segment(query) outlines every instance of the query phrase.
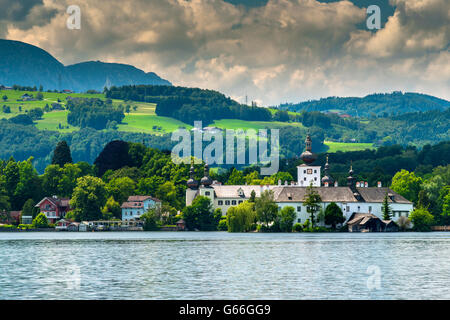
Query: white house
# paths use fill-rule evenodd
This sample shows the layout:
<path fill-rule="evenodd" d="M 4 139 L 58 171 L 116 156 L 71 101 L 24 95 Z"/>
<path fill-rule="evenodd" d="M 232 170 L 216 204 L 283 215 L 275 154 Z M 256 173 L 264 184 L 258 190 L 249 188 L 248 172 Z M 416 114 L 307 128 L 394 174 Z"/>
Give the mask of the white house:
<path fill-rule="evenodd" d="M 161 200 L 150 196 L 134 195 L 136 196 L 130 196 L 126 202 L 121 205 L 122 213 L 122 221 L 129 220 L 138 220 L 142 214 L 146 213 L 149 209 L 154 207 L 161 206 Z"/>
<path fill-rule="evenodd" d="M 408 217 L 413 209 L 413 203 L 409 201 L 389 188 L 383 187 L 379 181 L 376 187 L 369 187 L 366 182 L 356 182 L 353 170 L 351 166 L 347 180 L 347 186 L 338 186 L 329 173 L 328 158 L 324 168 L 324 174 L 321 178 L 321 167 L 312 165 L 317 156 L 311 152 L 311 140 L 309 135 L 306 140 L 306 151 L 302 153 L 301 158 L 305 163 L 297 167 L 298 177 L 297 182 L 285 183 L 278 182 L 278 185 L 267 185 L 263 186 L 251 185 L 223 185 L 213 182 L 209 176 L 209 167 L 205 165 L 204 177 L 199 182 L 194 179 L 194 168 L 191 166 L 191 178 L 187 181 L 186 200 L 186 205 L 190 205 L 197 196 L 205 196 L 210 198 L 214 209 L 220 208 L 224 216 L 230 207 L 235 206 L 249 199 L 253 190 L 257 198 L 266 190 L 273 190 L 274 199 L 280 209 L 287 206 L 293 207 L 297 214 L 295 223 L 303 223 L 310 218 L 304 205 L 304 201 L 308 186 L 312 185 L 314 190 L 319 193 L 322 200 L 321 206 L 324 210 L 331 202 L 335 202 L 341 209 L 346 219 L 350 218 L 353 213 L 370 213 L 382 219 L 382 204 L 386 195 L 392 211 L 392 220 L 396 221 L 401 216 Z"/>

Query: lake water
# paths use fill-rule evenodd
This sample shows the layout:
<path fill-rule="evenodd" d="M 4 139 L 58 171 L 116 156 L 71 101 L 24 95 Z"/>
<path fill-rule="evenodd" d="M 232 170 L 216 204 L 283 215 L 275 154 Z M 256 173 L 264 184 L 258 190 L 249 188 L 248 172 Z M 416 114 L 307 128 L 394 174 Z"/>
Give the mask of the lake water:
<path fill-rule="evenodd" d="M 354 233 L 318 234 L 297 233 L 293 234 L 232 234 L 224 232 L 94 232 L 85 233 L 45 232 L 14 233 L 0 232 L 0 299 L 450 299 L 450 233 L 381 233 L 359 234 Z"/>

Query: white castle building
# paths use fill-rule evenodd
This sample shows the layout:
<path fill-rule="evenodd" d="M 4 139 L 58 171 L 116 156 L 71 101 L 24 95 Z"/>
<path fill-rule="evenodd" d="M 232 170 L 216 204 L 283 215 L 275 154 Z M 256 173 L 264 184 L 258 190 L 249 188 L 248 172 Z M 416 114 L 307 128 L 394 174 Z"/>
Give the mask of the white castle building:
<path fill-rule="evenodd" d="M 224 216 L 230 207 L 235 206 L 250 198 L 253 190 L 258 198 L 264 190 L 273 190 L 274 199 L 280 209 L 289 205 L 294 208 L 297 214 L 295 222 L 302 223 L 310 218 L 303 203 L 308 186 L 312 185 L 319 194 L 322 200 L 321 206 L 324 210 L 329 203 L 335 202 L 341 209 L 347 221 L 355 213 L 364 213 L 373 214 L 382 220 L 382 214 L 381 210 L 383 201 L 387 192 L 392 213 L 392 220 L 396 221 L 401 216 L 408 217 L 413 209 L 413 203 L 390 189 L 382 186 L 380 181 L 376 187 L 368 187 L 367 182 L 357 182 L 351 166 L 347 180 L 347 186 L 338 186 L 329 173 L 328 156 L 324 169 L 324 176 L 321 175 L 321 166 L 312 165 L 317 157 L 311 150 L 311 139 L 309 134 L 306 139 L 306 150 L 300 155 L 304 163 L 297 167 L 298 173 L 297 182 L 285 183 L 278 181 L 278 185 L 223 185 L 213 182 L 209 175 L 209 168 L 206 163 L 204 170 L 204 176 L 199 183 L 194 178 L 194 168 L 191 166 L 191 176 L 187 182 L 186 199 L 186 205 L 190 205 L 198 195 L 210 198 L 214 209 L 220 208 Z"/>

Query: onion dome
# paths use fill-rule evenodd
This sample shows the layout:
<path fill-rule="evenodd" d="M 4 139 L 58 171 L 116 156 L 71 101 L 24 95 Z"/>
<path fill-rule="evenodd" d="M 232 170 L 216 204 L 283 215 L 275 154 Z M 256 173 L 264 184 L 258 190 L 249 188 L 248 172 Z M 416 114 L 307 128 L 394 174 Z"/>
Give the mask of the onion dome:
<path fill-rule="evenodd" d="M 204 169 L 204 177 L 202 178 L 200 182 L 203 186 L 208 187 L 212 184 L 213 181 L 212 180 L 209 176 L 209 167 L 207 163 L 206 162 Z"/>
<path fill-rule="evenodd" d="M 306 146 L 306 150 L 302 153 L 300 157 L 302 161 L 309 165 L 310 164 L 316 160 L 317 156 L 316 154 L 312 153 L 312 141 L 310 135 L 308 134 L 306 139 L 305 142 Z"/>
<path fill-rule="evenodd" d="M 327 154 L 326 163 L 324 167 L 324 176 L 321 180 L 322 184 L 328 183 L 329 186 L 332 186 L 334 182 L 333 178 L 329 175 L 329 169 L 328 156 Z"/>
<path fill-rule="evenodd" d="M 196 189 L 197 188 L 199 184 L 197 180 L 194 179 L 194 173 L 195 173 L 193 164 L 191 164 L 190 171 L 190 178 L 187 182 L 187 184 L 188 188 L 192 189 Z"/>

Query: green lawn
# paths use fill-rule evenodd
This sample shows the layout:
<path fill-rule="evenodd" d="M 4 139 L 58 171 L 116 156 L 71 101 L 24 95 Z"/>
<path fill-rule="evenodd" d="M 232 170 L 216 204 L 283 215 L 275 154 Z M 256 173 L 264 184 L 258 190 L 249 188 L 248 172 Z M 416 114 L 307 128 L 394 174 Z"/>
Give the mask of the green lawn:
<path fill-rule="evenodd" d="M 36 127 L 40 130 L 48 130 L 64 132 L 70 132 L 75 131 L 79 129 L 78 127 L 70 126 L 67 122 L 67 117 L 68 111 L 54 111 L 52 112 L 46 113 L 43 115 L 43 119 L 36 121 Z M 61 123 L 62 129 L 58 128 Z"/>
<path fill-rule="evenodd" d="M 339 151 L 347 152 L 350 151 L 356 151 L 368 149 L 376 149 L 374 148 L 372 143 L 345 143 L 337 142 L 325 141 L 324 144 L 330 148 L 326 152 L 333 153 Z"/>
<path fill-rule="evenodd" d="M 157 116 L 157 115 L 146 114 L 136 113 L 137 114 L 131 113 L 125 116 L 123 123 L 118 125 L 118 131 L 137 132 L 141 132 L 157 134 L 169 133 L 181 127 L 184 127 L 191 130 L 192 126 L 191 126 L 173 118 Z"/>

